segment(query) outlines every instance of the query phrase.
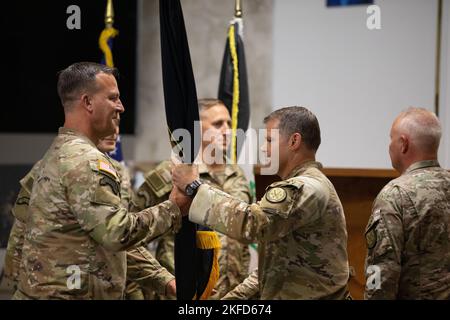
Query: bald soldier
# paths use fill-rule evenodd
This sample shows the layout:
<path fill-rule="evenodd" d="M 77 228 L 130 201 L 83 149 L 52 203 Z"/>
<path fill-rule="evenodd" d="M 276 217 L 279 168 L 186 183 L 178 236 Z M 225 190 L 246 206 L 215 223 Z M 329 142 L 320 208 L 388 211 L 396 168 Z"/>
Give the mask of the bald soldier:
<path fill-rule="evenodd" d="M 244 283 L 249 292 L 243 292 L 241 285 L 228 294 L 226 298 L 246 298 L 254 294 L 255 279 L 261 299 L 345 299 L 348 293 L 347 288 L 349 273 L 347 254 L 347 236 L 345 219 L 342 206 L 334 187 L 321 171 L 321 164 L 315 161 L 315 155 L 321 141 L 319 124 L 314 114 L 304 107 L 287 107 L 273 112 L 265 118 L 267 133 L 263 149 L 267 154 L 272 166 L 278 161 L 278 174 L 283 180 L 270 185 L 260 202 L 249 205 L 207 184 L 201 184 L 196 190 L 196 194 L 190 207 L 189 218 L 193 222 L 204 225 L 245 243 L 258 242 L 259 266 L 257 275 L 253 274 Z M 193 166 L 180 165 L 173 169 L 173 183 L 181 190 L 185 190 L 186 186 L 192 187 L 192 181 L 198 179 L 198 173 Z M 275 156 L 274 150 L 279 152 L 278 160 Z M 237 295 L 235 290 L 240 290 Z"/>
<path fill-rule="evenodd" d="M 367 243 L 366 272 L 367 280 L 365 294 L 365 299 L 450 299 L 450 173 L 439 165 L 437 156 L 441 135 L 441 126 L 435 114 L 425 109 L 411 108 L 398 115 L 391 128 L 389 152 L 392 166 L 402 175 L 387 184 L 379 194 L 374 202 L 371 215 L 365 233 Z"/>
<path fill-rule="evenodd" d="M 22 266 L 14 299 L 120 299 L 124 296 L 126 264 L 126 250 L 145 238 L 154 237 L 179 227 L 181 219 L 180 211 L 174 201 L 177 193 L 159 205 L 131 215 L 122 202 L 120 176 L 112 163 L 96 146 L 102 138 L 114 133 L 124 110 L 115 78 L 116 70 L 99 64 L 86 62 L 73 64 L 61 72 L 58 79 L 58 93 L 64 108 L 65 123 L 40 163 L 29 201 L 29 215 L 22 253 Z M 180 207 L 185 199 L 180 197 L 177 201 Z"/>
<path fill-rule="evenodd" d="M 203 162 L 199 166 L 200 179 L 230 194 L 234 197 L 246 202 L 250 203 L 250 194 L 249 185 L 242 170 L 237 165 L 227 164 L 223 157 L 215 158 L 215 151 L 219 151 L 224 156 L 230 141 L 229 134 L 231 120 L 228 110 L 221 100 L 208 98 L 198 100 L 202 132 L 202 150 L 211 150 L 211 154 L 205 152 Z M 210 299 L 219 299 L 239 284 L 247 277 L 250 259 L 249 247 L 219 233 L 221 248 L 218 261 L 220 270 L 220 275 Z M 171 161 L 164 161 L 154 169 L 145 174 L 145 181 L 139 188 L 133 201 L 136 210 L 140 210 L 157 204 L 167 199 L 172 188 L 171 175 Z M 174 235 L 171 233 L 161 238 L 157 246 L 156 259 L 173 274 L 175 272 L 174 263 Z"/>

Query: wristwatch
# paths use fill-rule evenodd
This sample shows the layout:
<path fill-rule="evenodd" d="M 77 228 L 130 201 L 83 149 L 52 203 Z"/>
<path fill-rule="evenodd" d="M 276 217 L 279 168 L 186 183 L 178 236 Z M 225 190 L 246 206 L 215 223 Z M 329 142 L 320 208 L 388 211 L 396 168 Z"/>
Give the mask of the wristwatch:
<path fill-rule="evenodd" d="M 200 180 L 194 180 L 194 181 L 187 185 L 185 191 L 185 193 L 186 195 L 192 197 L 190 198 L 194 198 L 196 194 L 198 189 L 202 183 Z"/>

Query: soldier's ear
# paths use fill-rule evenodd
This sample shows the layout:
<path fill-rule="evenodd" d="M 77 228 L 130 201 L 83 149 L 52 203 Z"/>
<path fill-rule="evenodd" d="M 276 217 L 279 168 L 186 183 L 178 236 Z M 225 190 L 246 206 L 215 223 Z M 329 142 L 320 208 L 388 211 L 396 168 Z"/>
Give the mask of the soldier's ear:
<path fill-rule="evenodd" d="M 409 140 L 407 136 L 403 135 L 400 136 L 401 146 L 401 150 L 402 154 L 406 154 L 409 149 Z"/>
<path fill-rule="evenodd" d="M 289 147 L 293 150 L 297 150 L 300 148 L 302 140 L 302 137 L 300 133 L 295 133 L 291 135 L 289 143 Z"/>
<path fill-rule="evenodd" d="M 88 94 L 84 94 L 81 96 L 81 100 L 83 107 L 84 108 L 90 113 L 94 112 L 93 111 L 93 106 L 92 101 L 89 95 Z"/>

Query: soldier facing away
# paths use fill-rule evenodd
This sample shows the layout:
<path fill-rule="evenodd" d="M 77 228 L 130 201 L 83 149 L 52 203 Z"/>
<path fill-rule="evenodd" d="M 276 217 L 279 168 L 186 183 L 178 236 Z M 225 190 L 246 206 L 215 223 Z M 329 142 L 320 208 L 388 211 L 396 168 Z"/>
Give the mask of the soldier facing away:
<path fill-rule="evenodd" d="M 366 259 L 366 282 L 365 299 L 450 299 L 450 173 L 441 167 L 437 160 L 437 156 L 441 135 L 441 128 L 438 118 L 430 111 L 418 108 L 410 108 L 399 115 L 393 123 L 390 134 L 391 141 L 389 149 L 392 166 L 402 175 L 387 184 L 381 191 L 374 202 L 371 215 L 365 233 L 368 251 Z"/>

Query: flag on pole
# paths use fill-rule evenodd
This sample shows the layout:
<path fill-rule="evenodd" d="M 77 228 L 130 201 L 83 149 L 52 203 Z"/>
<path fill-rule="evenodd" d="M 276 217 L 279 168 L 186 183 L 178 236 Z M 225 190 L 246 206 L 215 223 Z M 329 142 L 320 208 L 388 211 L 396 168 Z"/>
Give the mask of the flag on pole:
<path fill-rule="evenodd" d="M 112 55 L 113 41 L 114 37 L 118 36 L 118 31 L 113 27 L 114 19 L 114 13 L 112 0 L 107 0 L 107 3 L 105 15 L 105 27 L 101 33 L 99 40 L 99 46 L 103 54 L 102 53 L 101 63 L 110 67 L 114 67 L 113 54 Z M 116 145 L 114 151 L 108 153 L 109 156 L 118 162 L 123 163 L 123 157 L 120 134 L 117 139 Z"/>
<path fill-rule="evenodd" d="M 182 161 L 186 163 L 193 162 L 199 150 L 200 142 L 200 127 L 194 125 L 194 121 L 199 121 L 199 116 L 195 82 L 181 5 L 179 0 L 159 0 L 160 12 L 161 50 L 164 93 L 166 116 L 172 146 L 177 146 Z M 177 300 L 203 300 L 209 297 L 219 277 L 218 255 L 220 248 L 220 242 L 217 235 L 214 231 L 202 229 L 197 225 L 189 221 L 187 217 L 183 217 L 181 230 L 175 236 L 175 274 L 177 285 Z M 173 134 L 176 129 L 184 129 L 190 133 L 190 151 L 186 150 L 181 146 L 181 142 Z"/>

